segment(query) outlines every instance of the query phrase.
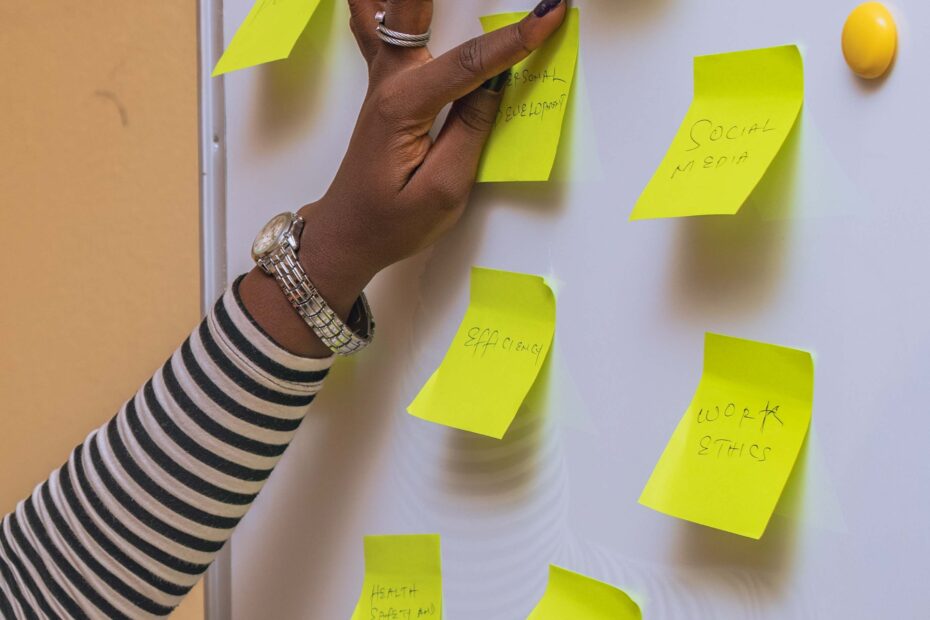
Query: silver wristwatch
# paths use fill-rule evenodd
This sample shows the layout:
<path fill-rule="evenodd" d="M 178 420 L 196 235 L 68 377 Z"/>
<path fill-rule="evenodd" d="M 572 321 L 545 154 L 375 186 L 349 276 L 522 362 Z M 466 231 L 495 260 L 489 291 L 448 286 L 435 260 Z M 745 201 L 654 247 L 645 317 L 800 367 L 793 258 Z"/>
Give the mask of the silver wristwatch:
<path fill-rule="evenodd" d="M 374 333 L 374 325 L 370 308 L 363 292 L 353 307 L 348 319 L 345 323 L 332 309 L 309 279 L 297 256 L 304 219 L 294 213 L 287 212 L 275 216 L 261 229 L 252 246 L 252 257 L 264 272 L 275 277 L 289 301 L 322 342 L 336 354 L 350 355 L 366 347 L 372 340 Z"/>

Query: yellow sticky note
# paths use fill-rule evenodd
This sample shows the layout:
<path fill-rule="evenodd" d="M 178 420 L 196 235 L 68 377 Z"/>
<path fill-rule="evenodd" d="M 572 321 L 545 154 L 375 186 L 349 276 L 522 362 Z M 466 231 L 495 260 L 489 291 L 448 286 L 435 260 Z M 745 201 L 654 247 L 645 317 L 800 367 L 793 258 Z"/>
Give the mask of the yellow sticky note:
<path fill-rule="evenodd" d="M 438 620 L 442 619 L 442 585 L 440 539 L 438 535 L 396 535 L 392 536 L 369 536 L 364 539 L 365 573 L 361 594 L 351 620 L 392 619 L 415 619 Z"/>
<path fill-rule="evenodd" d="M 802 57 L 795 45 L 696 57 L 694 61 L 694 99 L 665 157 L 635 205 L 631 220 L 736 213 L 754 189 L 783 145 L 796 121 L 803 102 L 804 90 Z"/>
<path fill-rule="evenodd" d="M 814 373 L 811 355 L 805 351 L 708 333 L 705 338 L 704 369 L 695 397 L 671 437 L 639 500 L 644 505 L 666 514 L 755 539 L 762 536 L 794 465 L 810 425 L 812 409 Z"/>
<path fill-rule="evenodd" d="M 240 69 L 287 58 L 291 53 L 297 41 L 319 4 L 321 0 L 256 0 L 255 4 L 218 62 L 213 72 L 213 77 Z"/>
<path fill-rule="evenodd" d="M 471 274 L 471 299 L 463 320 L 441 364 L 408 408 L 412 415 L 441 424 L 497 438 L 503 437 L 537 376 L 549 351 L 555 327 L 555 296 L 542 277 L 475 267 Z"/>
<path fill-rule="evenodd" d="M 559 31 L 525 60 L 514 67 L 506 88 L 494 127 L 483 153 L 477 176 L 477 182 L 545 181 L 549 179 L 557 152 L 576 66 L 579 44 L 579 18 L 577 9 L 571 9 Z M 480 18 L 482 26 L 487 33 L 520 21 L 526 16 L 525 12 L 493 15 Z"/>
<path fill-rule="evenodd" d="M 549 581 L 546 592 L 527 620 L 641 620 L 642 614 L 637 604 L 618 588 L 574 572 L 553 565 L 550 566 Z"/>

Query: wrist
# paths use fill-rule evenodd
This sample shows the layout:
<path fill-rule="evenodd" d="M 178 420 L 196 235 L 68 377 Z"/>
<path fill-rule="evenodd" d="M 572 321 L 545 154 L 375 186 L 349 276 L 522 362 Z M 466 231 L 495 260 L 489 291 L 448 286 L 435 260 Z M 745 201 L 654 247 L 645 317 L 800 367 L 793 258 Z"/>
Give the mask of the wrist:
<path fill-rule="evenodd" d="M 304 207 L 297 212 L 306 221 L 301 235 L 298 258 L 309 278 L 320 294 L 344 321 L 355 302 L 378 270 L 358 250 L 358 246 L 341 226 L 343 222 L 334 209 L 327 208 L 321 201 Z"/>
<path fill-rule="evenodd" d="M 332 352 L 316 335 L 306 323 L 283 294 L 274 277 L 268 275 L 260 267 L 254 267 L 241 282 L 239 289 L 240 297 L 248 312 L 270 337 L 280 346 L 291 353 L 305 357 L 324 358 L 331 356 Z"/>
<path fill-rule="evenodd" d="M 338 219 L 330 220 L 327 216 L 335 212 L 317 203 L 303 207 L 298 213 L 306 220 L 300 235 L 297 258 L 311 283 L 326 303 L 343 321 L 347 320 L 353 307 L 366 286 L 377 270 L 370 267 L 353 252 L 357 245 L 340 232 Z M 240 294 L 244 304 L 255 319 L 280 346 L 295 354 L 311 357 L 327 357 L 332 354 L 330 350 L 294 308 L 284 294 L 275 278 L 256 266 L 240 284 Z"/>

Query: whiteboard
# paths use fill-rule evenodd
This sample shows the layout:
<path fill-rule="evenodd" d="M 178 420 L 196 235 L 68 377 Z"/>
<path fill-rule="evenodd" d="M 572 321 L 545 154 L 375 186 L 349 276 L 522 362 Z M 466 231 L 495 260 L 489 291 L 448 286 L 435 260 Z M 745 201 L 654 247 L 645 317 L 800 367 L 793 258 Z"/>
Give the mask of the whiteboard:
<path fill-rule="evenodd" d="M 338 365 L 280 466 L 233 538 L 229 579 L 211 581 L 211 597 L 227 596 L 234 619 L 349 618 L 363 581 L 362 537 L 374 533 L 441 533 L 447 619 L 516 620 L 524 618 L 543 592 L 550 561 L 617 585 L 639 599 L 648 618 L 927 618 L 930 480 L 925 448 L 930 432 L 930 291 L 924 276 L 930 257 L 925 161 L 930 3 L 912 0 L 891 4 L 901 30 L 899 56 L 890 78 L 870 85 L 856 80 L 843 63 L 838 36 L 853 1 L 639 0 L 575 0 L 582 11 L 582 45 L 571 111 L 553 183 L 479 186 L 461 225 L 434 249 L 382 273 L 369 289 L 380 332 L 369 352 Z M 666 517 L 637 504 L 638 495 L 698 384 L 705 330 L 807 349 L 816 355 L 816 382 L 812 432 L 802 461 L 764 537 L 755 541 Z M 365 69 L 349 33 L 343 0 L 325 0 L 291 59 L 207 83 L 225 115 L 225 154 L 224 214 L 216 218 L 229 280 L 250 267 L 248 250 L 255 231 L 273 214 L 319 198 L 336 171 L 365 89 Z M 628 213 L 658 164 L 691 100 L 692 56 L 797 42 L 805 55 L 806 101 L 799 127 L 739 216 L 628 223 Z M 405 414 L 405 408 L 440 361 L 466 308 L 469 270 L 472 264 L 551 276 L 559 287 L 557 336 L 547 369 L 503 442 L 429 424 Z M 529 8 L 514 0 L 437 1 L 434 51 L 478 33 L 479 14 Z M 226 43 L 248 11 L 251 0 L 226 0 L 222 20 Z"/>

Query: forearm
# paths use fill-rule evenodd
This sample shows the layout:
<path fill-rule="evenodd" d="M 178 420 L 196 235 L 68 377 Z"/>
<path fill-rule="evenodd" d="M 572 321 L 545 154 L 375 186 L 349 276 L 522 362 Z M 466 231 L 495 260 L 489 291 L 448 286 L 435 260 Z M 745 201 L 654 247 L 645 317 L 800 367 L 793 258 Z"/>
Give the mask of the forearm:
<path fill-rule="evenodd" d="M 295 312 L 272 278 L 254 270 L 242 282 L 242 301 L 227 293 L 196 331 L 111 422 L 89 436 L 64 465 L 2 521 L 0 532 L 0 614 L 11 617 L 128 618 L 165 616 L 198 579 L 254 499 L 290 441 L 332 361 L 329 351 Z M 425 249 L 456 224 L 464 211 L 484 145 L 500 104 L 502 80 L 487 80 L 522 60 L 557 30 L 565 15 L 564 2 L 546 0 L 520 23 L 485 35 L 432 60 L 426 48 L 399 50 L 384 45 L 365 21 L 372 13 L 354 11 L 351 20 L 372 79 L 347 154 L 324 200 L 300 210 L 306 221 L 299 259 L 324 299 L 344 320 L 367 282 L 381 269 Z M 391 2 L 404 29 L 404 17 L 429 24 L 432 2 Z M 435 141 L 429 134 L 441 109 L 455 101 Z"/>
<path fill-rule="evenodd" d="M 247 510 L 290 441 L 327 372 L 332 358 L 310 359 L 286 352 L 257 327 L 230 289 L 185 342 L 108 424 L 91 434 L 62 467 L 3 520 L 0 536 L 0 615 L 66 617 L 138 618 L 167 615 L 199 578 Z"/>

